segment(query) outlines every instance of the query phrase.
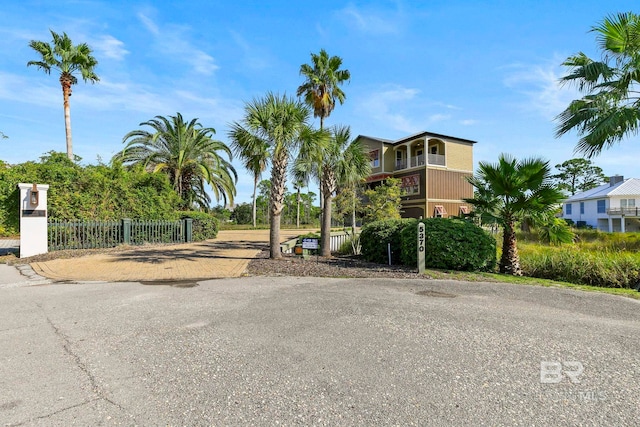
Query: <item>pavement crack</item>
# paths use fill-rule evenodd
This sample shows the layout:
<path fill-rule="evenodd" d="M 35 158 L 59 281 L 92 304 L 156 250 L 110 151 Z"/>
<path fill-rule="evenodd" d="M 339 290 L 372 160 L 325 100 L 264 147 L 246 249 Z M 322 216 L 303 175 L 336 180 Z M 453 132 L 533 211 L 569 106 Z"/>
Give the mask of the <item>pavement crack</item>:
<path fill-rule="evenodd" d="M 75 364 L 87 377 L 91 385 L 93 393 L 103 400 L 118 408 L 128 414 L 128 411 L 124 407 L 107 396 L 104 391 L 99 385 L 96 378 L 87 366 L 82 360 L 71 348 L 71 340 L 61 331 L 59 327 L 55 325 L 41 305 L 37 304 L 42 311 L 47 321 L 58 338 L 62 341 L 62 345 L 64 352 L 72 358 Z"/>
<path fill-rule="evenodd" d="M 98 397 L 96 398 L 85 401 L 72 405 L 65 407 L 48 414 L 35 417 L 31 418 L 27 420 L 12 424 L 7 425 L 10 427 L 16 427 L 24 425 L 31 422 L 39 420 L 46 419 L 71 409 L 77 408 L 85 405 L 102 399 L 102 398 Z"/>

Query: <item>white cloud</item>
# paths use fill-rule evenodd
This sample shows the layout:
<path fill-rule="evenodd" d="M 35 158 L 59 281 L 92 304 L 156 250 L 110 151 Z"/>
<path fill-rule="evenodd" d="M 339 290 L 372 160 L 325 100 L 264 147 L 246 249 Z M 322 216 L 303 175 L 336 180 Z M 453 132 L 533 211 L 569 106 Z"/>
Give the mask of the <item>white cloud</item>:
<path fill-rule="evenodd" d="M 101 56 L 113 59 L 118 61 L 123 59 L 129 52 L 124 47 L 124 43 L 121 41 L 109 35 L 105 35 L 96 40 L 95 40 L 89 44 L 98 52 L 100 52 Z"/>
<path fill-rule="evenodd" d="M 460 120 L 459 123 L 464 126 L 469 126 L 474 125 L 478 123 L 478 121 L 473 119 L 463 119 L 465 120 Z"/>
<path fill-rule="evenodd" d="M 62 105 L 62 94 L 60 85 L 55 74 L 48 76 L 34 67 L 29 67 L 33 69 L 34 77 L 30 78 L 13 74 L 0 72 L 0 99 L 41 106 Z"/>
<path fill-rule="evenodd" d="M 371 93 L 368 97 L 361 102 L 361 108 L 371 117 L 386 124 L 392 129 L 408 133 L 415 133 L 422 127 L 415 124 L 412 119 L 403 114 L 401 111 L 405 110 L 407 105 L 411 104 L 416 96 L 420 91 L 412 88 L 406 88 L 399 86 L 392 86 L 387 89 L 380 92 Z"/>
<path fill-rule="evenodd" d="M 381 35 L 390 34 L 395 34 L 400 32 L 402 28 L 401 15 L 398 11 L 378 10 L 359 8 L 350 3 L 348 6 L 338 11 L 340 18 L 350 27 L 354 27 L 364 33 Z"/>
<path fill-rule="evenodd" d="M 431 123 L 439 122 L 447 120 L 451 118 L 451 116 L 449 115 L 438 113 L 431 115 L 428 117 L 428 121 Z"/>
<path fill-rule="evenodd" d="M 189 27 L 173 25 L 168 25 L 161 27 L 145 14 L 139 13 L 138 18 L 149 32 L 154 36 L 158 52 L 167 57 L 171 57 L 178 61 L 181 60 L 187 62 L 197 74 L 210 75 L 219 68 L 215 63 L 214 58 L 204 51 L 193 46 L 188 37 Z"/>
<path fill-rule="evenodd" d="M 522 109 L 534 111 L 546 118 L 552 120 L 567 107 L 572 100 L 581 96 L 575 89 L 561 86 L 559 82 L 563 71 L 557 64 L 562 63 L 558 57 L 545 64 L 514 65 L 508 66 L 509 71 L 503 81 L 504 85 L 524 96 L 523 101 L 519 104 Z"/>

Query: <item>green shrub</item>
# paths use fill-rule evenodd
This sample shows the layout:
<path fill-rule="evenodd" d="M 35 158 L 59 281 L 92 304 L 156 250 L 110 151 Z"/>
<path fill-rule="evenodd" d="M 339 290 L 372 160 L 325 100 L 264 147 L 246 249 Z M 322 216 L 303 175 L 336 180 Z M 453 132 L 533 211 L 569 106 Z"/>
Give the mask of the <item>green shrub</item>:
<path fill-rule="evenodd" d="M 427 268 L 468 271 L 492 271 L 496 264 L 496 244 L 495 239 L 479 227 L 468 221 L 457 219 L 429 218 L 420 221 L 425 224 L 426 242 L 425 258 Z M 418 220 L 413 220 L 403 228 L 401 233 L 402 245 L 402 262 L 406 265 L 417 266 L 417 228 Z"/>
<path fill-rule="evenodd" d="M 365 259 L 369 261 L 384 264 L 388 263 L 388 244 L 391 244 L 391 259 L 393 264 L 400 264 L 401 243 L 400 233 L 403 227 L 411 220 L 407 219 L 390 219 L 388 220 L 374 221 L 363 226 L 360 237 L 360 241 L 362 248 L 362 254 Z"/>
<path fill-rule="evenodd" d="M 183 217 L 188 217 L 193 219 L 193 236 L 192 234 L 193 241 L 201 241 L 216 238 L 219 228 L 219 221 L 213 214 L 197 211 L 188 211 L 183 213 Z"/>
<path fill-rule="evenodd" d="M 636 288 L 640 282 L 640 254 L 626 251 L 613 251 L 604 249 L 596 250 L 591 250 L 580 245 L 568 245 L 560 247 L 552 247 L 539 245 L 528 244 L 519 246 L 521 267 L 525 276 L 535 277 L 556 280 L 585 285 L 618 288 Z"/>

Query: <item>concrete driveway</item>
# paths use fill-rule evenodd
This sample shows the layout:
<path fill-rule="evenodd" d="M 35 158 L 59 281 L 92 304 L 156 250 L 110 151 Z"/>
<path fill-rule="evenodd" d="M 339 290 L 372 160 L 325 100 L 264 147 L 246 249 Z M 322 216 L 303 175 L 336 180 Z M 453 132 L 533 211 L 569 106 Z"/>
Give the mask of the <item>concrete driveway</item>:
<path fill-rule="evenodd" d="M 37 262 L 32 262 L 31 266 L 38 275 L 57 281 L 142 281 L 206 279 L 242 276 L 250 260 L 261 250 L 268 248 L 269 230 L 223 230 L 218 233 L 217 238 L 201 242 L 162 246 L 150 245 L 131 248 L 130 250 Z M 281 230 L 280 234 L 281 242 L 296 237 L 310 230 Z"/>
<path fill-rule="evenodd" d="M 638 425 L 640 413 L 640 302 L 608 295 L 529 286 L 418 280 L 331 279 L 254 277 L 205 281 L 194 287 L 147 286 L 136 283 L 55 284 L 0 289 L 0 419 L 3 425 L 341 425 L 586 425 L 611 426 Z"/>

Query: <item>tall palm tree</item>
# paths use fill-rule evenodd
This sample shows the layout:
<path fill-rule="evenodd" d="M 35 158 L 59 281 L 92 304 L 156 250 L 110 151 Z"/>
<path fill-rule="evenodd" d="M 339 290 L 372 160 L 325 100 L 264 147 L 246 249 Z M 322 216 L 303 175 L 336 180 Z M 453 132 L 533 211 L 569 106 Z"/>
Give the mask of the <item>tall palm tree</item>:
<path fill-rule="evenodd" d="M 252 221 L 254 229 L 257 225 L 257 188 L 263 173 L 267 169 L 269 157 L 268 144 L 262 140 L 258 139 L 243 128 L 234 128 L 228 134 L 232 141 L 232 144 L 235 155 L 243 162 L 243 167 L 253 174 L 254 180 L 252 203 Z"/>
<path fill-rule="evenodd" d="M 197 118 L 187 123 L 179 112 L 175 116 L 164 117 L 160 115 L 139 125 L 151 127 L 152 131 L 140 129 L 128 133 L 122 140 L 126 144 L 125 148 L 114 156 L 113 160 L 132 165 L 143 164 L 149 171 L 166 173 L 175 190 L 183 200 L 187 209 L 195 205 L 203 208 L 208 207 L 210 200 L 205 187 L 205 183 L 210 185 L 217 200 L 224 199 L 225 205 L 228 201 L 232 205 L 236 190 L 237 173 L 230 162 L 222 156 L 232 157 L 231 150 L 223 143 L 212 138 L 216 129 L 202 127 Z"/>
<path fill-rule="evenodd" d="M 257 144 L 266 144 L 268 156 L 271 160 L 271 185 L 269 201 L 270 218 L 270 258 L 278 258 L 282 256 L 280 249 L 280 222 L 284 199 L 287 170 L 290 158 L 300 145 L 303 132 L 307 129 L 310 112 L 302 103 L 284 95 L 280 96 L 269 92 L 265 97 L 246 103 L 242 120 L 231 124 L 230 136 L 236 145 L 243 147 L 250 147 Z M 252 148 L 247 148 L 247 152 L 256 152 Z"/>
<path fill-rule="evenodd" d="M 331 216 L 332 208 L 332 199 L 339 185 L 351 185 L 370 173 L 370 164 L 368 156 L 364 151 L 362 145 L 358 142 L 351 140 L 350 128 L 346 126 L 335 126 L 329 133 L 318 131 L 320 139 L 329 137 L 326 144 L 311 144 L 303 146 L 297 164 L 297 168 L 303 170 L 310 170 L 303 165 L 313 163 L 322 164 L 321 187 L 324 207 L 321 226 L 321 256 L 331 256 L 330 245 Z"/>
<path fill-rule="evenodd" d="M 99 76 L 93 71 L 98 62 L 92 55 L 92 49 L 85 43 L 74 45 L 66 33 L 61 35 L 50 30 L 53 39 L 52 44 L 34 40 L 30 41 L 29 46 L 41 55 L 41 59 L 37 61 L 29 61 L 26 66 L 35 66 L 50 75 L 52 69 L 60 72 L 59 80 L 62 87 L 65 122 L 67 157 L 73 161 L 72 139 L 69 100 L 72 92 L 72 85 L 76 84 L 78 80 L 74 73 L 79 72 L 84 81 L 94 83 L 99 81 Z"/>
<path fill-rule="evenodd" d="M 570 72 L 560 80 L 565 84 L 575 84 L 578 90 L 586 94 L 580 99 L 575 100 L 556 118 L 559 122 L 555 136 L 559 137 L 575 129 L 581 137 L 575 149 L 589 157 L 597 156 L 602 150 L 631 135 L 636 135 L 640 127 L 640 98 L 638 94 L 640 82 L 640 16 L 630 12 L 608 16 L 590 31 L 596 33 L 596 41 L 602 53 L 602 61 L 596 61 L 581 52 L 566 59 L 563 65 L 569 68 Z"/>
<path fill-rule="evenodd" d="M 517 241 L 515 231 L 515 223 L 525 214 L 543 213 L 552 210 L 564 197 L 563 193 L 553 185 L 549 162 L 539 158 L 531 158 L 518 161 L 507 154 L 501 154 L 497 164 L 480 162 L 476 174 L 468 180 L 476 189 L 474 198 L 464 200 L 481 213 L 486 221 L 495 221 L 503 228 L 503 239 L 502 254 L 500 262 L 500 272 L 515 275 L 522 275 L 517 247 Z"/>
<path fill-rule="evenodd" d="M 300 75 L 305 77 L 305 81 L 297 88 L 297 96 L 304 96 L 305 103 L 313 109 L 314 117 L 320 117 L 320 130 L 324 129 L 324 119 L 329 117 L 335 106 L 336 100 L 343 105 L 346 96 L 340 87 L 344 82 L 348 82 L 350 78 L 350 74 L 349 70 L 341 70 L 342 58 L 335 56 L 329 57 L 328 53 L 322 48 L 318 54 L 311 53 L 311 64 L 302 64 L 300 67 Z M 325 212 L 324 203 L 324 198 L 321 193 L 320 201 L 320 205 L 323 217 Z M 322 172 L 317 164 L 314 174 L 320 179 Z M 320 191 L 322 194 L 322 185 Z"/>
<path fill-rule="evenodd" d="M 339 86 L 350 79 L 350 71 L 339 69 L 342 64 L 342 59 L 337 56 L 329 57 L 325 50 L 321 49 L 319 54 L 311 54 L 312 64 L 302 64 L 300 68 L 300 75 L 304 76 L 306 80 L 297 90 L 297 96 L 304 96 L 305 102 L 313 109 L 314 117 L 320 117 L 320 128 L 323 129 L 324 119 L 330 115 L 334 108 L 336 100 L 343 104 L 346 97 L 344 93 Z"/>

